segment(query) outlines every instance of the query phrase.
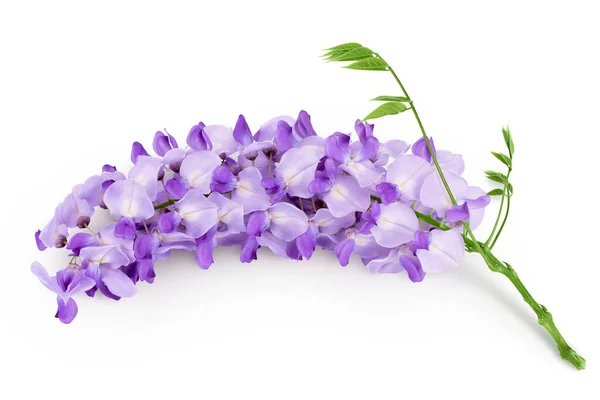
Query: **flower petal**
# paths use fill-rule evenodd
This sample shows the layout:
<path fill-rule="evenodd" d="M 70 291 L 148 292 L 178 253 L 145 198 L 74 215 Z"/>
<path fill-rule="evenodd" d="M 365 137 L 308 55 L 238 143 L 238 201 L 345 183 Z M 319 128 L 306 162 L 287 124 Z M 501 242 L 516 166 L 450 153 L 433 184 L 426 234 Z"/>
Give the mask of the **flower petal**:
<path fill-rule="evenodd" d="M 203 193 L 197 189 L 191 189 L 184 197 L 175 204 L 176 209 L 181 217 L 183 225 L 186 227 L 186 233 L 195 238 L 203 235 L 211 228 L 216 225 L 218 221 L 217 206 L 211 202 L 207 200 Z"/>
<path fill-rule="evenodd" d="M 365 189 L 361 188 L 354 178 L 349 176 L 338 176 L 330 191 L 329 191 L 322 196 L 327 205 L 333 217 L 343 217 L 350 213 L 357 211 L 365 212 L 370 205 L 370 193 Z"/>
<path fill-rule="evenodd" d="M 278 238 L 288 242 L 294 239 L 306 231 L 308 227 L 308 220 L 306 215 L 303 211 L 288 203 L 277 203 L 269 208 L 268 212 L 270 219 L 270 231 Z"/>
<path fill-rule="evenodd" d="M 213 172 L 222 162 L 221 158 L 213 152 L 206 150 L 200 150 L 188 154 L 181 164 L 180 171 L 181 177 L 187 181 L 191 187 L 200 190 L 203 194 L 207 194 L 211 191 L 210 186 Z"/>
<path fill-rule="evenodd" d="M 238 174 L 238 181 L 236 187 L 232 192 L 232 200 L 237 203 L 243 205 L 244 210 L 244 214 L 256 211 L 265 210 L 269 207 L 271 203 L 269 198 L 261 184 L 262 177 L 259 171 L 255 166 L 246 168 Z"/>
<path fill-rule="evenodd" d="M 134 284 L 131 280 L 123 271 L 119 269 L 105 268 L 101 268 L 102 272 L 102 280 L 109 290 L 110 292 L 119 297 L 132 297 L 136 292 L 136 288 Z"/>
<path fill-rule="evenodd" d="M 104 196 L 104 202 L 107 207 L 113 216 L 118 218 L 123 217 L 127 217 L 131 218 L 135 221 L 139 221 L 151 218 L 154 214 L 154 208 L 151 199 L 149 198 L 145 189 L 142 185 L 132 180 L 121 180 L 113 183 L 107 190 Z"/>
<path fill-rule="evenodd" d="M 305 148 L 291 148 L 283 155 L 276 169 L 276 176 L 284 181 L 288 188 L 288 193 L 292 196 L 306 198 L 310 198 L 312 195 L 308 188 L 309 184 L 314 179 L 317 166 L 319 159 L 315 153 Z"/>
<path fill-rule="evenodd" d="M 419 199 L 419 195 L 421 191 L 421 187 L 426 177 L 430 175 L 432 168 L 427 161 L 420 157 L 412 155 L 402 155 L 394 160 L 388 167 L 385 181 L 396 185 L 400 193 L 401 199 L 410 201 Z"/>
<path fill-rule="evenodd" d="M 464 254 L 464 243 L 461 233 L 454 230 L 443 231 L 438 229 L 435 229 L 430 232 L 431 237 L 431 241 L 429 245 L 429 250 L 418 249 L 416 254 L 421 263 L 423 271 L 430 273 L 436 273 L 448 269 L 457 267 Z"/>

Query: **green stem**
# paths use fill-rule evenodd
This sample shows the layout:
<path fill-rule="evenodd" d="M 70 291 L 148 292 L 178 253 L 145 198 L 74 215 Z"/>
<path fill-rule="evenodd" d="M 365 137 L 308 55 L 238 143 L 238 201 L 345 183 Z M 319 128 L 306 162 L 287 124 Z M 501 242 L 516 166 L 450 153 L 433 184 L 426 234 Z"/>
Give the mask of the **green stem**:
<path fill-rule="evenodd" d="M 501 233 L 506 223 L 510 209 L 510 203 L 511 197 L 507 192 L 506 199 L 507 206 L 503 221 L 494 239 L 490 245 L 489 248 L 492 250 Z M 510 175 L 510 171 L 507 176 Z"/>
<path fill-rule="evenodd" d="M 470 252 L 476 252 L 480 254 L 490 270 L 494 272 L 500 273 L 507 277 L 519 292 L 525 301 L 537 315 L 539 324 L 543 326 L 554 340 L 562 358 L 569 361 L 578 369 L 584 369 L 586 364 L 585 359 L 577 354 L 566 342 L 554 323 L 552 316 L 543 305 L 536 302 L 521 281 L 516 272 L 509 264 L 500 262 L 492 253 L 489 247 L 484 243 L 480 243 L 476 238 L 470 227 L 468 222 L 464 222 L 464 229 L 467 235 L 463 234 L 466 249 Z M 428 136 L 424 128 L 415 106 L 403 85 L 393 69 L 388 64 L 389 70 L 398 84 L 405 96 L 411 104 L 413 113 L 418 124 L 437 171 L 449 197 L 453 205 L 457 205 L 457 201 L 452 192 L 440 166 L 433 150 Z M 433 216 L 415 212 L 419 219 L 445 231 L 452 228 L 434 219 Z M 377 53 L 376 55 L 385 62 Z M 504 221 L 501 228 L 501 230 L 504 225 Z"/>
<path fill-rule="evenodd" d="M 175 204 L 176 201 L 172 199 L 170 199 L 162 203 L 158 204 L 155 205 L 154 208 L 156 210 L 162 209 L 174 204 Z"/>
<path fill-rule="evenodd" d="M 494 239 L 495 233 L 501 218 L 505 200 L 507 201 L 507 208 L 502 225 L 503 227 L 507 219 L 510 206 L 510 199 L 508 194 L 508 190 L 509 178 L 512 171 L 512 167 L 509 167 L 506 178 L 506 182 L 504 184 L 502 197 L 497 217 L 492 230 L 488 238 L 484 244 L 489 245 L 493 238 L 493 242 L 489 248 L 492 248 L 499 236 L 502 229 L 502 227 Z"/>

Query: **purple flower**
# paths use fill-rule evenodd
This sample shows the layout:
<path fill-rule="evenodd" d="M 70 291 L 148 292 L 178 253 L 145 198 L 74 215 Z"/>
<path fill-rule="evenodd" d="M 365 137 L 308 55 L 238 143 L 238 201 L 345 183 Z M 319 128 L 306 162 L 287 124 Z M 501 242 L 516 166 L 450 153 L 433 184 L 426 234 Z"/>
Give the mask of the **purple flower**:
<path fill-rule="evenodd" d="M 311 136 L 315 136 L 317 135 L 312 125 L 310 115 L 306 111 L 302 110 L 299 114 L 294 126 L 295 131 L 297 135 L 301 138 L 306 138 Z"/>
<path fill-rule="evenodd" d="M 179 147 L 174 137 L 169 134 L 165 134 L 161 131 L 157 131 L 154 137 L 153 144 L 153 148 L 156 154 L 163 156 L 170 150 Z"/>
<path fill-rule="evenodd" d="M 192 188 L 200 190 L 204 194 L 208 194 L 210 191 L 210 185 L 214 171 L 222 162 L 221 158 L 217 155 L 210 151 L 204 150 L 199 150 L 188 154 L 182 162 L 180 170 L 180 175 L 189 185 Z"/>
<path fill-rule="evenodd" d="M 186 142 L 191 149 L 195 150 L 212 150 L 212 143 L 209 137 L 204 130 L 205 124 L 201 122 L 197 123 L 199 124 L 193 126 L 190 130 L 188 134 Z"/>
<path fill-rule="evenodd" d="M 202 236 L 210 229 L 217 224 L 218 220 L 217 206 L 209 201 L 200 190 L 194 189 L 190 189 L 184 197 L 175 204 L 175 208 L 179 215 L 188 235 L 195 238 Z"/>
<path fill-rule="evenodd" d="M 221 165 L 216 168 L 213 172 L 212 179 L 210 185 L 210 190 L 214 192 L 222 193 L 226 193 L 232 191 L 236 186 L 236 179 L 230 169 L 225 166 Z"/>
<path fill-rule="evenodd" d="M 69 267 L 63 270 L 57 272 L 56 276 L 50 277 L 47 272 L 40 263 L 34 262 L 31 267 L 31 271 L 37 276 L 44 286 L 57 295 L 58 310 L 55 317 L 65 324 L 69 324 L 76 317 L 78 310 L 77 304 L 72 297 L 77 293 L 91 289 L 95 284 L 94 280 L 87 277 L 77 269 Z"/>

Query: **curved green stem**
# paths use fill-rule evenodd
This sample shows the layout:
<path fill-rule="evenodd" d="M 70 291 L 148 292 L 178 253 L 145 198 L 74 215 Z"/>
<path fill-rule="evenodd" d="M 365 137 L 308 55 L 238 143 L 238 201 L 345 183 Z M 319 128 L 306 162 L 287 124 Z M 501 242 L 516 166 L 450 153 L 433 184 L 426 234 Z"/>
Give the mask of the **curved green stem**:
<path fill-rule="evenodd" d="M 506 211 L 504 217 L 504 218 L 496 235 L 490 245 L 490 249 L 494 249 L 493 248 L 501 233 L 506 223 L 510 209 L 510 201 L 511 197 L 507 192 L 506 200 L 507 208 L 506 206 Z"/>
<path fill-rule="evenodd" d="M 492 249 L 500 234 L 507 220 L 510 208 L 510 196 L 508 192 L 508 188 L 510 175 L 512 171 L 512 167 L 509 167 L 506 177 L 506 181 L 504 184 L 502 197 L 498 214 L 496 219 L 492 230 L 488 238 L 485 243 L 486 245 L 490 245 L 490 249 Z M 501 227 L 497 234 L 495 233 L 501 218 L 505 200 L 507 203 L 507 207 Z"/>
<path fill-rule="evenodd" d="M 584 369 L 586 364 L 585 359 L 569 346 L 555 325 L 552 316 L 544 306 L 535 301 L 514 270 L 509 264 L 499 261 L 492 253 L 487 244 L 478 242 L 467 221 L 464 225 L 464 232 L 463 236 L 467 251 L 479 253 L 491 271 L 500 273 L 507 277 L 522 296 L 524 300 L 537 315 L 539 324 L 543 326 L 554 340 L 562 358 L 569 361 L 578 369 Z M 386 63 L 391 73 L 411 105 L 413 113 L 418 124 L 437 171 L 449 197 L 453 205 L 457 205 L 457 201 L 452 192 L 437 159 L 416 108 L 405 88 L 393 69 Z M 431 216 L 416 212 L 419 219 L 441 229 L 447 230 L 451 228 Z M 503 223 L 492 245 L 494 244 L 506 221 L 507 212 Z M 505 189 L 505 195 L 508 195 L 507 183 Z M 381 56 L 375 55 L 385 62 Z"/>

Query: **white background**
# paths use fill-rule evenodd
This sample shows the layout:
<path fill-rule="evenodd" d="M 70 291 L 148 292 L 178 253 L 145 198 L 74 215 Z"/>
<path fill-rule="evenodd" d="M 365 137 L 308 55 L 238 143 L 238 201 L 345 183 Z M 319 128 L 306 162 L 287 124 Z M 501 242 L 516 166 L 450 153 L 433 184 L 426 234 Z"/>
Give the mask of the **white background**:
<path fill-rule="evenodd" d="M 131 4 L 127 2 L 3 2 L 0 11 L 0 121 L 4 183 L 1 190 L 1 287 L 0 399 L 146 399 L 373 399 L 424 398 L 497 399 L 532 397 L 599 398 L 600 359 L 597 165 L 600 125 L 598 117 L 600 81 L 598 10 L 594 1 L 408 2 L 399 1 L 325 2 L 171 2 Z M 469 182 L 489 189 L 481 171 L 500 167 L 488 151 L 504 149 L 500 127 L 509 122 L 516 142 L 513 213 L 495 252 L 513 265 L 535 297 L 548 307 L 569 343 L 589 360 L 588 370 L 577 371 L 559 358 L 552 342 L 508 280 L 490 273 L 478 256 L 468 256 L 459 269 L 413 284 L 403 275 L 372 275 L 356 259 L 346 268 L 339 267 L 333 255 L 320 252 L 310 262 L 296 263 L 260 251 L 259 262 L 239 264 L 237 251 L 217 250 L 216 263 L 209 271 L 198 270 L 191 255 L 179 254 L 171 261 L 159 263 L 154 285 L 140 284 L 138 296 L 115 303 L 104 298 L 78 297 L 80 315 L 67 327 L 54 320 L 55 299 L 28 270 L 36 258 L 53 272 L 66 264 L 66 251 L 38 253 L 33 238 L 71 187 L 109 163 L 128 169 L 130 143 L 139 139 L 150 148 L 154 132 L 165 127 L 183 143 L 189 127 L 199 122 L 233 125 L 239 113 L 244 113 L 253 129 L 273 116 L 308 110 L 320 135 L 352 130 L 354 120 L 370 111 L 369 97 L 399 94 L 389 74 L 346 70 L 318 59 L 323 48 L 355 40 L 379 52 L 395 67 L 414 100 L 437 147 L 464 154 Z M 409 113 L 375 122 L 380 138 L 418 139 L 418 128 Z M 478 235 L 484 239 L 494 217 L 495 203 Z"/>

